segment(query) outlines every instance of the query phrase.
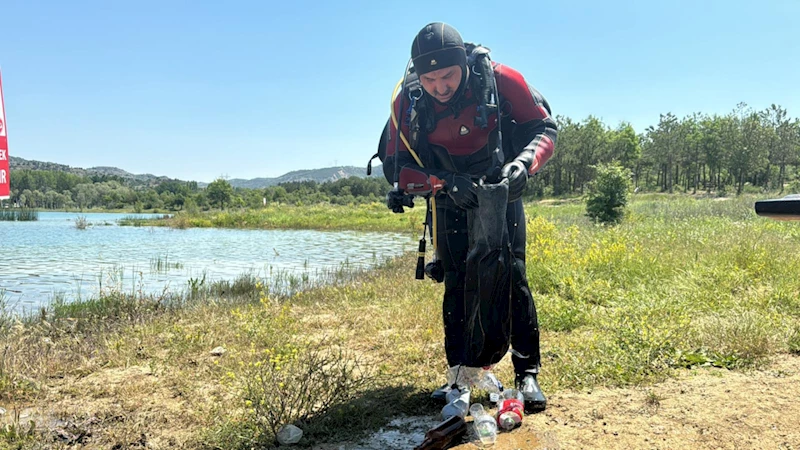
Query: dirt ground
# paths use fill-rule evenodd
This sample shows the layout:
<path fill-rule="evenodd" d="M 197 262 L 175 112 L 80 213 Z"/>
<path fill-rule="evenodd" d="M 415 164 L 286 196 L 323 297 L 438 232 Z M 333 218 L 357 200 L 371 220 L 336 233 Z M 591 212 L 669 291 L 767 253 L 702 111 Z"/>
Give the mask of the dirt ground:
<path fill-rule="evenodd" d="M 591 391 L 558 393 L 549 396 L 549 406 L 545 412 L 525 417 L 521 427 L 511 432 L 499 434 L 494 450 L 533 449 L 800 449 L 800 356 L 779 356 L 769 368 L 749 373 L 733 372 L 725 369 L 705 368 L 684 371 L 678 378 L 648 387 L 623 389 L 595 389 Z M 347 449 L 412 448 L 421 441 L 425 426 L 431 424 L 431 418 L 419 418 L 417 426 L 397 423 L 409 433 L 404 437 L 401 430 L 386 430 L 361 443 L 328 447 L 332 449 Z M 481 448 L 474 440 L 453 448 L 462 450 Z"/>
<path fill-rule="evenodd" d="M 548 409 L 543 413 L 526 416 L 521 427 L 511 432 L 501 433 L 493 450 L 534 449 L 800 449 L 800 356 L 781 355 L 767 368 L 748 373 L 714 368 L 703 368 L 683 371 L 678 377 L 656 385 L 636 388 L 550 393 Z M 61 386 L 51 397 L 49 404 L 26 409 L 22 415 L 50 428 L 54 437 L 53 448 L 140 448 L 161 449 L 184 447 L 192 426 L 191 409 L 182 394 L 173 392 L 144 367 L 103 371 Z M 411 449 L 422 441 L 425 431 L 438 422 L 435 416 L 399 417 L 371 437 L 356 443 L 337 443 L 314 447 L 320 450 L 366 450 Z M 78 413 L 71 423 L 45 419 L 55 411 Z M 455 449 L 465 450 L 479 448 L 476 440 L 466 441 Z M 0 415 L 0 422 L 8 422 L 10 410 Z M 85 394 L 90 392 L 95 400 L 86 403 Z"/>
<path fill-rule="evenodd" d="M 585 448 L 622 449 L 800 449 L 800 357 L 779 358 L 770 369 L 749 373 L 733 372 L 723 369 L 706 369 L 687 371 L 679 378 L 646 388 L 634 389 L 599 389 L 588 392 L 561 393 L 551 396 L 548 410 L 542 414 L 526 417 L 523 429 L 499 437 L 497 449 L 562 449 Z"/>

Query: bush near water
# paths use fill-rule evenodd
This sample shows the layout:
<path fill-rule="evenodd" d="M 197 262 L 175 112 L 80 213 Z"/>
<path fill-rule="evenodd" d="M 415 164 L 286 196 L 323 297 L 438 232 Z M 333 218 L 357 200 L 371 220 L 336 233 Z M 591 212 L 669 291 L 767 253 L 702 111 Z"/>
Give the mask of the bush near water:
<path fill-rule="evenodd" d="M 26 208 L 15 209 L 0 209 L 0 221 L 34 221 L 38 220 L 38 211 L 34 209 Z"/>
<path fill-rule="evenodd" d="M 52 417 L 36 417 L 33 425 L 21 419 L 0 430 L 0 447 L 31 448 L 60 439 L 46 424 L 56 417 L 70 424 L 69 436 L 102 447 L 131 445 L 146 436 L 172 448 L 247 448 L 274 445 L 276 426 L 291 422 L 304 429 L 303 446 L 353 439 L 385 426 L 391 417 L 403 414 L 435 414 L 440 406 L 429 402 L 428 393 L 442 382 L 446 368 L 442 346 L 440 284 L 414 280 L 415 254 L 407 254 L 368 272 L 342 271 L 331 276 L 330 284 L 282 293 L 272 287 L 271 280 L 246 277 L 231 284 L 212 287 L 196 280 L 192 294 L 140 297 L 116 293 L 77 304 L 58 304 L 22 322 L 0 315 L 0 399 L 8 412 L 46 403 Z M 754 216 L 754 195 L 725 198 L 656 194 L 632 195 L 625 220 L 612 227 L 595 227 L 580 198 L 527 203 L 527 269 L 537 305 L 542 332 L 543 369 L 539 379 L 547 392 L 602 386 L 647 385 L 685 368 L 708 365 L 735 370 L 758 368 L 780 353 L 800 353 L 800 280 L 796 275 L 796 255 L 800 254 L 800 229 L 795 222 L 780 222 Z M 136 378 L 121 384 L 102 381 L 132 371 L 149 374 L 155 385 Z M 513 377 L 506 357 L 497 372 L 507 384 Z M 68 400 L 79 391 L 83 404 Z M 217 346 L 225 351 L 210 355 Z"/>

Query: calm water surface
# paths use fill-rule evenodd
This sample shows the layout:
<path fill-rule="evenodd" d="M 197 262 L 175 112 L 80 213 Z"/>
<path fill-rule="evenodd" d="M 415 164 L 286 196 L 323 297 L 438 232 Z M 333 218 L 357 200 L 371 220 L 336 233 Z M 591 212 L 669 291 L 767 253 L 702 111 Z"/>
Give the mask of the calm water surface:
<path fill-rule="evenodd" d="M 103 289 L 117 289 L 127 292 L 157 293 L 165 290 L 184 291 L 190 279 L 231 280 L 247 272 L 265 278 L 279 273 L 305 274 L 313 278 L 317 273 L 339 268 L 345 262 L 352 267 L 368 267 L 416 247 L 411 236 L 394 233 L 290 230 L 171 229 L 164 227 L 134 227 L 117 225 L 117 221 L 125 216 L 151 217 L 145 214 L 89 214 L 46 212 L 39 214 L 39 220 L 31 222 L 0 222 L 0 292 L 11 311 L 28 311 L 49 303 L 56 294 L 69 300 L 94 297 Z M 75 226 L 75 220 L 81 214 L 92 225 L 82 231 Z"/>

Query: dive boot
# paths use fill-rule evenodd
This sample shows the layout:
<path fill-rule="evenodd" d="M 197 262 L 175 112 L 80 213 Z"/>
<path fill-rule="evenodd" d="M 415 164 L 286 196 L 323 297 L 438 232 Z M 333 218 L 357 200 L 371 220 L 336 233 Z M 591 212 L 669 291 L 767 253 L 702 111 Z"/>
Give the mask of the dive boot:
<path fill-rule="evenodd" d="M 536 374 L 525 374 L 521 376 L 517 376 L 516 385 L 517 389 L 522 393 L 524 397 L 525 413 L 529 414 L 544 411 L 546 408 L 547 401 L 537 381 Z"/>
<path fill-rule="evenodd" d="M 446 383 L 439 388 L 433 391 L 431 398 L 435 400 L 440 401 L 443 403 L 447 402 L 447 395 L 452 389 L 451 385 Z"/>

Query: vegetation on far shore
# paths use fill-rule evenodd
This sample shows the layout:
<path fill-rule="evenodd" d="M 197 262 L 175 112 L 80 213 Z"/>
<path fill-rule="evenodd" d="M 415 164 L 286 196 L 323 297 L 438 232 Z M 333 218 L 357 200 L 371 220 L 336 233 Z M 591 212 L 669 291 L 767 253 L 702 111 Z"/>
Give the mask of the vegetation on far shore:
<path fill-rule="evenodd" d="M 119 448 L 150 443 L 163 448 L 270 448 L 278 426 L 291 422 L 304 429 L 303 446 L 354 439 L 385 424 L 399 414 L 436 414 L 441 406 L 431 402 L 427 394 L 443 381 L 446 368 L 442 346 L 441 309 L 442 284 L 414 279 L 415 253 L 382 263 L 375 271 L 355 272 L 344 268 L 327 278 L 328 284 L 311 286 L 296 278 L 291 292 L 279 288 L 287 283 L 248 276 L 211 286 L 197 280 L 183 291 L 154 297 L 108 292 L 104 297 L 73 304 L 58 303 L 25 320 L 0 315 L 0 406 L 8 412 L 0 418 L 0 448 L 67 448 L 78 443 Z M 615 226 L 597 225 L 586 216 L 583 203 L 569 200 L 527 203 L 527 271 L 536 299 L 542 333 L 543 368 L 539 380 L 548 394 L 567 389 L 648 384 L 670 376 L 677 370 L 707 365 L 736 370 L 757 369 L 778 353 L 800 353 L 800 280 L 796 275 L 796 259 L 800 251 L 800 229 L 795 222 L 781 222 L 755 216 L 752 196 L 724 198 L 637 194 L 631 198 L 624 221 Z M 511 383 L 512 371 L 507 357 L 495 370 L 504 382 Z M 35 411 L 23 421 L 18 412 Z"/>
<path fill-rule="evenodd" d="M 144 219 L 131 216 L 120 220 L 120 225 L 143 226 L 166 226 L 176 228 L 203 228 L 286 229 L 346 230 L 365 231 L 422 232 L 426 208 L 424 201 L 418 201 L 415 207 L 402 214 L 392 214 L 383 203 L 373 203 L 348 206 L 324 204 L 301 206 L 284 204 L 272 205 L 254 210 L 249 209 L 201 212 L 197 211 L 191 212 L 187 211 L 151 219 Z"/>
<path fill-rule="evenodd" d="M 13 209 L 0 209 L 0 221 L 34 221 L 38 220 L 38 211 L 33 209 L 25 208 Z"/>

